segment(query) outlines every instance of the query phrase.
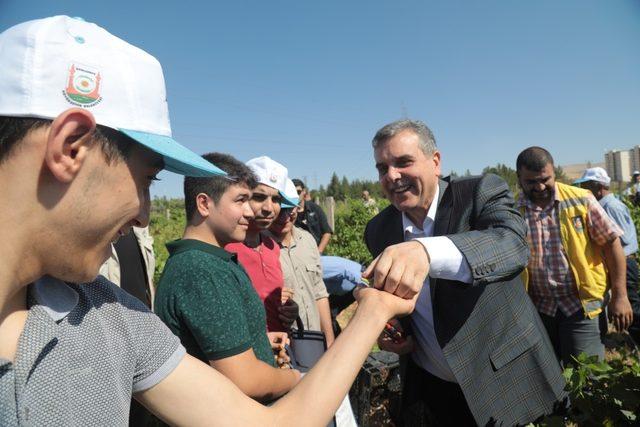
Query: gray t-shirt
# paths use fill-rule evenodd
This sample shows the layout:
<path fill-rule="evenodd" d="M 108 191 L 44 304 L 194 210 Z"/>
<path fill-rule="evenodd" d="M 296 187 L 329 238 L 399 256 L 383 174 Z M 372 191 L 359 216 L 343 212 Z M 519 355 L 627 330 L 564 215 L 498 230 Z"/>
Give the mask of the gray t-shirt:
<path fill-rule="evenodd" d="M 28 425 L 58 425 L 71 426 L 102 425 L 127 425 L 132 393 L 146 390 L 163 380 L 181 361 L 185 352 L 179 341 L 160 320 L 139 301 L 99 275 L 93 283 L 73 285 L 48 277 L 42 278 L 29 287 L 28 300 L 29 312 L 25 327 L 19 339 L 15 363 L 0 358 L 0 426 Z"/>

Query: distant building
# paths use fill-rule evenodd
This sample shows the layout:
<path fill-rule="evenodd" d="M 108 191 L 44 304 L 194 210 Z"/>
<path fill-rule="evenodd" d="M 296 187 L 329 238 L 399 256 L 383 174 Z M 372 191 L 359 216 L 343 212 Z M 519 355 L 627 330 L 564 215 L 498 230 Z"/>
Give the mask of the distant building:
<path fill-rule="evenodd" d="M 640 170 L 640 145 L 637 145 L 631 149 L 630 152 L 631 160 L 630 158 L 631 164 L 631 170 L 633 174 L 633 171 Z"/>
<path fill-rule="evenodd" d="M 605 153 L 605 168 L 613 181 L 622 182 L 629 182 L 631 179 L 631 174 L 634 169 L 632 169 L 632 155 L 635 151 L 636 146 L 633 150 L 613 150 Z M 638 153 L 638 163 L 640 163 L 640 153 Z"/>

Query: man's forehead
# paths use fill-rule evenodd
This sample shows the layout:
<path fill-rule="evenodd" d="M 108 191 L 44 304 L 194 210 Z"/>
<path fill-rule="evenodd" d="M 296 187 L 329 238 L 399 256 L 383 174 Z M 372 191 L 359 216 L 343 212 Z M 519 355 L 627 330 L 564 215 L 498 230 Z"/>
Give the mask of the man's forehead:
<path fill-rule="evenodd" d="M 252 191 L 255 193 L 260 193 L 270 195 L 274 195 L 278 194 L 278 190 L 265 184 L 258 184 L 258 186 Z"/>
<path fill-rule="evenodd" d="M 227 192 L 231 192 L 235 195 L 251 195 L 252 191 L 246 183 L 242 182 L 238 183 L 234 183 L 228 186 Z"/>
<path fill-rule="evenodd" d="M 418 136 L 412 133 L 408 134 L 401 133 L 379 145 L 374 151 L 374 157 L 377 159 L 396 159 L 404 157 L 408 157 L 415 158 L 420 156 L 420 154 L 425 155 L 420 148 Z"/>
<path fill-rule="evenodd" d="M 553 168 L 551 164 L 547 164 L 544 168 L 538 171 L 531 170 L 523 166 L 519 172 L 522 177 L 529 179 L 540 179 L 549 178 L 553 176 L 554 172 Z"/>

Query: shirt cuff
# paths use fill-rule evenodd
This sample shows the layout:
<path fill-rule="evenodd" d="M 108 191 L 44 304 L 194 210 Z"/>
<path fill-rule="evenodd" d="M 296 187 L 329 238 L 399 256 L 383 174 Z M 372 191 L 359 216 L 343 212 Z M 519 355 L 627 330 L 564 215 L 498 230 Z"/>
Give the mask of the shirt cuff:
<path fill-rule="evenodd" d="M 430 267 L 429 276 L 434 278 L 459 281 L 464 283 L 471 284 L 473 280 L 470 267 L 464 256 L 451 240 L 445 236 L 438 236 L 434 237 L 425 237 L 413 239 L 422 243 L 430 257 Z"/>

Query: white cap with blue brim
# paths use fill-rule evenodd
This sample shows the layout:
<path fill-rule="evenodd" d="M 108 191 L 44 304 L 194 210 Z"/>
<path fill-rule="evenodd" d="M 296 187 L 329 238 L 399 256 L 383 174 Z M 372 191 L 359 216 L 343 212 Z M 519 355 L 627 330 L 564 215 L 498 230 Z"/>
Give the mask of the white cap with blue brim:
<path fill-rule="evenodd" d="M 294 208 L 298 206 L 299 202 L 299 197 L 296 190 L 294 183 L 291 179 L 287 178 L 285 185 L 285 191 L 281 194 L 283 198 L 283 203 L 282 201 L 281 207 L 286 208 Z"/>
<path fill-rule="evenodd" d="M 172 139 L 163 73 L 160 63 L 153 56 L 115 36 L 95 24 L 66 16 L 56 16 L 22 23 L 0 33 L 0 62 L 2 69 L 0 80 L 0 115 L 16 117 L 31 117 L 53 119 L 70 108 L 81 108 L 91 112 L 98 124 L 115 129 L 162 156 L 167 170 L 189 176 L 202 176 L 227 175 L 223 171 Z"/>
<path fill-rule="evenodd" d="M 601 167 L 594 167 L 592 168 L 586 169 L 581 178 L 578 179 L 573 182 L 574 184 L 578 184 L 590 181 L 598 182 L 606 185 L 610 185 L 611 179 L 608 175 L 605 169 Z"/>
<path fill-rule="evenodd" d="M 297 194 L 295 191 L 295 186 L 293 186 L 293 191 L 296 195 L 295 199 L 295 203 L 291 196 L 287 190 L 288 182 L 292 181 L 288 177 L 288 169 L 283 165 L 279 163 L 267 156 L 261 156 L 247 161 L 246 164 L 255 174 L 259 183 L 266 185 L 277 190 L 282 199 L 281 207 L 286 208 L 292 208 L 297 206 L 298 202 Z"/>

